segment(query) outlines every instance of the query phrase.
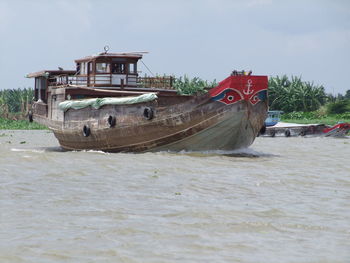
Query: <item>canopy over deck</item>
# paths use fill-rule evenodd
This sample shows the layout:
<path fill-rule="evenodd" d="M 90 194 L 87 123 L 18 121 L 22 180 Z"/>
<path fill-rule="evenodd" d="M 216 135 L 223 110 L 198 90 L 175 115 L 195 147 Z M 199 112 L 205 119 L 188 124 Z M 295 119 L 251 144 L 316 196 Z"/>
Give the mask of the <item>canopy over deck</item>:
<path fill-rule="evenodd" d="M 74 70 L 43 70 L 36 72 L 27 74 L 26 77 L 28 78 L 43 77 L 48 78 L 52 76 L 63 75 L 73 75 L 77 72 Z"/>
<path fill-rule="evenodd" d="M 98 58 L 122 58 L 131 59 L 135 59 L 137 60 L 142 58 L 144 56 L 140 53 L 136 53 L 138 52 L 132 53 L 134 52 L 128 53 L 104 53 L 106 52 L 94 55 L 93 55 L 78 59 L 75 60 L 76 63 L 82 62 L 95 60 Z"/>

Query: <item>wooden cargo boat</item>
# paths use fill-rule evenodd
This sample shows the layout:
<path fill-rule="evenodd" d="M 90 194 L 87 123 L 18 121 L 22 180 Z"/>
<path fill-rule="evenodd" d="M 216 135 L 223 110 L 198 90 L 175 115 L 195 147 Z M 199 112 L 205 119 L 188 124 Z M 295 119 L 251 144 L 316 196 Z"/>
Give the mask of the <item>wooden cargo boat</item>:
<path fill-rule="evenodd" d="M 233 150 L 251 145 L 266 120 L 268 106 L 267 97 L 267 76 L 254 76 L 235 71 L 227 78 L 203 94 L 181 95 L 173 88 L 174 79 L 170 77 L 139 77 L 137 63 L 142 57 L 143 53 L 110 53 L 106 52 L 76 60 L 76 70 L 46 70 L 26 75 L 35 79 L 35 97 L 29 119 L 47 126 L 51 129 L 63 148 L 69 150 L 99 150 L 111 152 L 176 151 L 182 151 Z"/>

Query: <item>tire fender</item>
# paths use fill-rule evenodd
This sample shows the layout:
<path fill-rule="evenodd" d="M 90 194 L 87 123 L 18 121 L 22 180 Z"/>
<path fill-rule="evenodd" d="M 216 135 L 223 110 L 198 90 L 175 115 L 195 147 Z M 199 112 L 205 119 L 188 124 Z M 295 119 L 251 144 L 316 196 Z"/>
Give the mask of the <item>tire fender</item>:
<path fill-rule="evenodd" d="M 145 107 L 143 111 L 143 116 L 148 120 L 149 120 L 153 119 L 154 115 L 154 112 L 152 108 L 150 107 Z"/>
<path fill-rule="evenodd" d="M 84 125 L 83 130 L 83 135 L 84 137 L 88 137 L 90 135 L 91 131 L 88 125 Z"/>
<path fill-rule="evenodd" d="M 108 124 L 110 128 L 115 127 L 116 123 L 116 117 L 111 115 L 110 115 L 107 120 Z"/>

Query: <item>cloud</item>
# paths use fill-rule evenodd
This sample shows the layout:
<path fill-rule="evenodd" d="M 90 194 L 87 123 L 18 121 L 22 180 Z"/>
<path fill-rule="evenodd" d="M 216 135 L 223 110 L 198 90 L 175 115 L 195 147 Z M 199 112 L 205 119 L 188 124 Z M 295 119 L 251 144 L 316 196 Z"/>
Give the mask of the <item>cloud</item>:
<path fill-rule="evenodd" d="M 9 27 L 11 23 L 11 19 L 15 16 L 14 15 L 11 11 L 9 4 L 6 2 L 0 2 L 0 32 L 5 32 Z"/>
<path fill-rule="evenodd" d="M 344 29 L 350 29 L 350 18 L 349 20 L 350 10 L 350 5 L 345 5 L 340 8 L 339 1 L 334 1 L 334 2 L 310 0 L 310 1 L 301 2 L 295 1 L 283 1 L 275 2 L 268 8 L 256 10 L 258 11 L 253 14 L 263 30 L 273 32 L 284 35 L 306 35 L 324 31 Z"/>
<path fill-rule="evenodd" d="M 272 4 L 272 0 L 249 0 L 251 1 L 247 1 L 247 6 L 250 7 L 259 7 L 263 6 L 270 5 Z"/>
<path fill-rule="evenodd" d="M 305 56 L 309 56 L 311 54 L 323 54 L 331 52 L 349 47 L 350 43 L 350 30 L 333 30 L 327 31 L 316 32 L 312 34 L 304 35 L 297 35 L 289 36 L 286 40 L 286 52 L 296 55 L 297 54 Z M 345 56 L 349 56 L 349 53 L 346 53 Z"/>
<path fill-rule="evenodd" d="M 0 1 L 0 29 L 7 32 L 11 31 L 13 34 L 20 33 L 24 33 L 29 31 L 32 33 L 41 30 L 51 30 L 54 32 L 63 31 L 67 33 L 75 29 L 78 31 L 90 29 L 91 25 L 90 18 L 91 17 L 92 5 L 90 1 L 82 0 L 71 1 L 65 0 L 48 2 L 42 0 L 24 1 L 18 0 L 16 1 Z"/>
<path fill-rule="evenodd" d="M 93 14 L 93 7 L 92 2 L 85 0 L 76 0 L 74 1 L 65 0 L 57 2 L 55 9 L 58 13 L 62 14 L 62 18 L 67 21 L 64 23 L 70 24 L 74 29 L 79 30 L 88 30 L 91 28 L 92 20 L 91 18 Z M 59 19 L 60 23 L 64 22 L 63 19 Z"/>

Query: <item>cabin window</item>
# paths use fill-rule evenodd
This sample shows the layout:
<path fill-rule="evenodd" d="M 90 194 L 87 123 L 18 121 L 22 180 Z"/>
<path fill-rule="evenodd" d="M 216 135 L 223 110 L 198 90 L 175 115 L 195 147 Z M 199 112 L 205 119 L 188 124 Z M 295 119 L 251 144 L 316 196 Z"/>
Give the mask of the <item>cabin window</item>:
<path fill-rule="evenodd" d="M 80 71 L 81 75 L 85 75 L 86 73 L 86 64 L 87 63 L 83 62 L 81 64 L 81 73 Z"/>
<path fill-rule="evenodd" d="M 126 72 L 126 64 L 122 63 L 112 63 L 112 73 L 115 74 L 125 74 Z"/>
<path fill-rule="evenodd" d="M 45 77 L 36 77 L 35 80 L 35 99 L 37 100 L 41 100 L 45 102 L 46 102 L 46 96 L 47 80 Z"/>
<path fill-rule="evenodd" d="M 78 63 L 76 65 L 76 73 L 79 74 L 80 74 L 80 69 L 81 65 L 82 64 Z"/>
<path fill-rule="evenodd" d="M 107 63 L 96 63 L 96 73 L 108 73 L 110 72 L 109 68 L 109 64 Z"/>
<path fill-rule="evenodd" d="M 88 73 L 92 73 L 92 62 L 88 62 Z"/>
<path fill-rule="evenodd" d="M 134 74 L 136 74 L 136 63 L 130 63 L 129 66 L 129 73 Z"/>

